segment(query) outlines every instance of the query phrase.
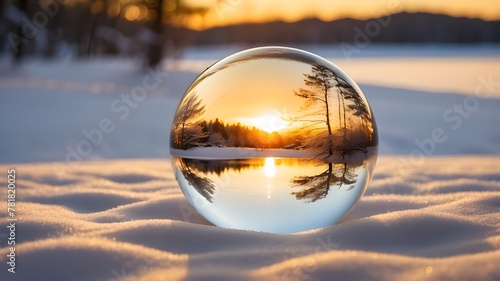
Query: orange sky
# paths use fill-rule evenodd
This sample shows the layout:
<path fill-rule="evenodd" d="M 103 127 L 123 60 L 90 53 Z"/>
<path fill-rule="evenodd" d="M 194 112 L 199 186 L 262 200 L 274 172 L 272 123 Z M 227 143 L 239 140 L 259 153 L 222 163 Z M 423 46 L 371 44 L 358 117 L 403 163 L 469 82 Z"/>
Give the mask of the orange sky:
<path fill-rule="evenodd" d="M 225 122 L 234 123 L 240 122 L 248 126 L 264 127 L 255 123 L 255 119 L 269 116 L 282 117 L 292 117 L 288 114 L 296 114 L 301 105 L 301 99 L 294 96 L 293 91 L 303 86 L 303 76 L 300 71 L 295 71 L 297 67 L 303 68 L 303 72 L 310 72 L 310 65 L 280 60 L 280 64 L 273 64 L 263 60 L 257 60 L 235 65 L 232 71 L 222 71 L 203 81 L 195 90 L 204 93 L 203 102 L 206 106 L 204 117 L 207 121 L 217 118 Z M 242 76 L 246 82 L 244 87 L 240 86 Z M 278 77 L 276 73 L 284 74 Z"/>
<path fill-rule="evenodd" d="M 239 62 L 219 68 L 216 72 L 201 75 L 205 78 L 190 90 L 191 93 L 204 93 L 201 97 L 202 103 L 205 107 L 205 111 L 201 118 L 206 121 L 218 119 L 223 122 L 231 124 L 239 123 L 251 127 L 256 127 L 268 132 L 279 131 L 303 127 L 305 122 L 310 125 L 307 121 L 290 122 L 292 118 L 301 117 L 301 120 L 313 120 L 322 119 L 316 114 L 311 114 L 304 118 L 304 114 L 318 110 L 321 105 L 304 108 L 307 103 L 303 98 L 297 97 L 294 93 L 304 86 L 304 74 L 310 74 L 312 65 L 294 60 L 272 59 L 257 59 Z M 339 125 L 338 115 L 332 113 L 331 121 L 333 126 Z M 339 109 L 333 98 L 331 105 L 332 112 Z"/>
<path fill-rule="evenodd" d="M 364 19 L 402 11 L 415 12 L 443 13 L 455 16 L 478 17 L 487 20 L 500 19 L 500 1 L 496 0 L 408 0 L 299 0 L 295 1 L 285 0 L 185 0 L 194 5 L 201 5 L 213 8 L 204 17 L 198 16 L 192 18 L 188 24 L 192 28 L 202 29 L 217 26 L 246 22 L 261 22 L 274 20 L 295 21 L 310 17 L 316 17 L 326 20 L 348 17 Z"/>

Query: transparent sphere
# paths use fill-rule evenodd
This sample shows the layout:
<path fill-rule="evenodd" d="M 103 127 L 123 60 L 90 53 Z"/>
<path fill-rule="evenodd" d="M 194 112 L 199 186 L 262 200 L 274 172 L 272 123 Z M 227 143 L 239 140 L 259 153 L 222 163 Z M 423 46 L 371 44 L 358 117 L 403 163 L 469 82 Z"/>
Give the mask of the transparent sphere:
<path fill-rule="evenodd" d="M 186 197 L 196 210 L 210 222 L 223 227 L 277 233 L 293 233 L 327 226 L 335 223 L 348 213 L 363 194 L 372 175 L 378 152 L 378 138 L 375 120 L 367 100 L 356 83 L 334 64 L 316 55 L 297 49 L 281 47 L 263 47 L 246 50 L 229 56 L 210 66 L 193 82 L 184 95 L 176 111 L 171 130 L 171 152 L 177 181 Z"/>

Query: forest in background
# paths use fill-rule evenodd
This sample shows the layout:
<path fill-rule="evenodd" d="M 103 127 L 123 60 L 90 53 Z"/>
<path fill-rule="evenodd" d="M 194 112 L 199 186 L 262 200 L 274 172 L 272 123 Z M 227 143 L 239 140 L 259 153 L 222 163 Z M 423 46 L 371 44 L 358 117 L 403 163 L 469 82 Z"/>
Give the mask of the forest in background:
<path fill-rule="evenodd" d="M 198 140 L 201 146 L 236 147 L 263 148 L 282 148 L 286 146 L 289 148 L 294 148 L 300 145 L 301 141 L 301 137 L 298 135 L 292 135 L 286 132 L 281 134 L 276 131 L 270 133 L 255 127 L 244 126 L 240 123 L 233 124 L 225 123 L 216 118 L 215 120 L 211 120 L 208 122 L 204 120 L 199 123 L 202 129 L 202 131 L 206 136 Z"/>
<path fill-rule="evenodd" d="M 179 57 L 188 45 L 257 44 L 315 44 L 338 43 L 355 44 L 376 43 L 500 43 L 500 21 L 488 21 L 423 13 L 400 13 L 376 19 L 358 20 L 349 18 L 325 22 L 315 18 L 289 23 L 279 21 L 264 23 L 241 24 L 214 28 L 198 31 L 185 28 L 187 22 L 194 16 L 201 17 L 217 7 L 199 7 L 189 6 L 180 0 L 128 0 L 124 1 L 104 0 L 43 0 L 39 1 L 19 0 L 9 0 L 0 2 L 0 51 L 19 61 L 26 56 L 49 57 L 68 56 L 78 58 L 106 55 L 137 58 L 142 59 L 145 66 L 155 66 L 166 56 Z"/>
<path fill-rule="evenodd" d="M 203 120 L 187 126 L 182 133 L 179 129 L 177 134 L 172 134 L 172 143 L 175 148 L 182 149 L 188 149 L 196 147 L 241 147 L 265 149 L 278 148 L 287 148 L 292 149 L 299 148 L 305 136 L 287 131 L 281 132 L 269 132 L 259 129 L 254 126 L 247 126 L 240 123 L 226 123 L 217 118 L 214 120 Z"/>
<path fill-rule="evenodd" d="M 252 23 L 212 28 L 201 31 L 188 31 L 193 34 L 190 38 L 192 44 L 210 45 L 243 43 L 248 44 L 260 44 L 269 43 L 292 44 L 296 43 L 313 44 L 352 43 L 393 43 L 397 44 L 420 43 L 448 43 L 459 44 L 482 43 L 500 43 L 500 21 L 485 21 L 481 19 L 459 18 L 446 15 L 423 13 L 410 13 L 402 12 L 378 18 L 363 20 L 348 18 L 325 22 L 316 18 L 307 19 L 290 23 L 279 21 L 264 23 Z"/>
<path fill-rule="evenodd" d="M 144 59 L 144 65 L 153 66 L 158 64 L 166 55 L 175 56 L 186 44 L 186 32 L 180 28 L 192 15 L 204 15 L 210 8 L 189 6 L 180 0 L 44 0 L 37 1 L 23 0 L 8 0 L 0 2 L 0 50 L 13 56 L 15 61 L 20 61 L 22 57 L 35 55 L 44 57 L 71 56 L 78 58 L 84 58 L 99 55 L 117 55 Z"/>

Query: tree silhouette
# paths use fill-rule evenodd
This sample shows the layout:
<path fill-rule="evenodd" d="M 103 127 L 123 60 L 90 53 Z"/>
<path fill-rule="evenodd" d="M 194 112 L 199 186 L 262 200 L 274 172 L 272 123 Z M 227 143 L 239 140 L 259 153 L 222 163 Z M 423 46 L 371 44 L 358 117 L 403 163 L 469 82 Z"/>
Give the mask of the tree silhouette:
<path fill-rule="evenodd" d="M 265 164 L 265 158 L 255 158 L 253 159 L 234 159 L 229 161 L 227 160 L 212 160 L 190 159 L 182 159 L 190 169 L 192 171 L 200 172 L 205 175 L 210 174 L 214 174 L 220 177 L 221 175 L 230 171 L 233 172 L 239 173 L 244 170 L 262 168 Z"/>
<path fill-rule="evenodd" d="M 17 45 L 15 49 L 16 51 L 14 54 L 15 62 L 18 63 L 20 62 L 22 58 L 25 54 L 26 50 L 24 42 L 21 44 Z M 24 16 L 28 16 L 28 0 L 19 0 L 17 3 L 17 8 L 18 8 L 20 12 L 24 14 Z M 28 37 L 27 31 L 24 29 L 22 24 L 20 20 L 19 19 L 17 34 L 19 37 L 24 38 Z M 16 41 L 20 39 L 16 38 L 17 39 Z M 4 5 L 4 3 L 1 4 Z"/>
<path fill-rule="evenodd" d="M 83 58 L 101 54 L 117 54 L 129 56 L 134 55 L 144 60 L 143 66 L 153 67 L 160 64 L 165 55 L 175 56 L 180 54 L 181 49 L 189 43 L 192 33 L 186 26 L 190 18 L 202 16 L 220 6 L 208 3 L 179 0 L 64 0 L 11 0 L 0 2 L 0 28 L 7 36 L 0 36 L 0 46 L 4 47 L 8 43 L 12 44 L 14 62 L 18 62 L 27 55 L 39 55 L 54 56 L 62 46 L 70 53 L 74 52 L 75 57 Z M 127 18 L 128 9 L 140 9 L 140 13 L 136 19 Z M 36 36 L 36 40 L 29 40 Z M 216 0 L 220 2 L 226 0 Z"/>
<path fill-rule="evenodd" d="M 374 138 L 368 128 L 369 125 L 373 131 L 373 120 L 371 116 L 370 110 L 367 104 L 360 94 L 346 81 L 342 77 L 336 76 L 337 85 L 336 86 L 344 102 L 344 142 L 345 144 L 342 148 L 340 153 L 343 157 L 354 150 L 358 150 L 367 153 L 367 148 L 370 144 L 370 141 Z M 361 120 L 357 132 L 352 133 L 348 139 L 347 137 L 347 126 L 345 123 L 346 118 L 345 117 L 346 108 Z M 345 106 L 345 101 L 349 101 L 351 103 Z"/>
<path fill-rule="evenodd" d="M 309 88 L 301 88 L 297 91 L 293 91 L 295 95 L 306 100 L 302 109 L 309 111 L 305 114 L 292 121 L 299 121 L 309 123 L 304 128 L 310 128 L 309 134 L 315 134 L 307 139 L 303 145 L 307 149 L 314 149 L 317 153 L 311 158 L 316 159 L 326 159 L 332 156 L 334 152 L 332 139 L 333 135 L 330 113 L 330 97 L 331 89 L 335 86 L 334 81 L 335 74 L 329 69 L 323 66 L 317 65 L 312 67 L 312 74 L 304 74 L 304 83 Z M 317 126 L 323 124 L 326 126 L 326 132 L 320 128 L 321 132 L 316 134 Z"/>
<path fill-rule="evenodd" d="M 341 131 L 343 135 L 343 139 L 345 144 L 347 141 L 347 131 L 346 110 L 345 102 L 346 96 L 350 93 L 349 88 L 349 86 L 352 90 L 352 88 L 349 84 L 345 83 L 345 84 L 340 81 L 342 81 L 346 82 L 337 75 L 333 75 L 336 82 L 336 88 L 338 92 L 337 96 L 338 102 L 339 124 L 343 128 Z M 343 115 L 341 114 L 343 111 Z"/>
<path fill-rule="evenodd" d="M 292 187 L 304 187 L 300 190 L 290 193 L 298 199 L 307 199 L 311 203 L 327 196 L 331 187 L 336 185 L 340 188 L 344 185 L 353 185 L 346 190 L 352 189 L 357 180 L 356 168 L 364 165 L 368 151 L 369 140 L 373 138 L 372 133 L 366 129 L 369 122 L 373 129 L 371 113 L 369 108 L 359 92 L 340 75 L 326 67 L 316 65 L 311 68 L 311 73 L 304 75 L 304 82 L 307 87 L 294 91 L 295 95 L 306 100 L 302 108 L 306 112 L 303 116 L 296 117 L 294 121 L 299 121 L 309 124 L 302 127 L 304 138 L 302 142 L 302 148 L 306 149 L 310 155 L 309 161 L 318 161 L 325 166 L 324 171 L 318 174 L 309 176 L 297 176 L 291 179 Z M 338 109 L 338 120 L 332 122 L 332 109 L 335 105 Z M 360 124 L 352 122 L 353 117 L 360 117 Z M 331 96 L 336 94 L 336 99 Z"/>
<path fill-rule="evenodd" d="M 362 98 L 360 94 L 348 83 L 342 78 L 337 76 L 336 79 L 337 83 L 336 87 L 338 88 L 340 93 L 344 98 L 344 99 L 348 100 L 352 102 L 352 104 L 348 105 L 347 108 L 353 111 L 353 115 L 357 116 L 364 122 L 371 122 L 372 120 L 367 104 Z"/>
<path fill-rule="evenodd" d="M 171 142 L 175 148 L 184 149 L 184 150 L 189 148 L 201 145 L 200 140 L 205 138 L 209 135 L 203 129 L 200 122 L 197 120 L 205 111 L 205 106 L 201 104 L 201 101 L 195 92 L 189 96 L 183 101 L 178 109 L 174 118 L 173 127 L 171 137 Z"/>
<path fill-rule="evenodd" d="M 190 185 L 201 195 L 205 198 L 208 202 L 213 203 L 212 195 L 214 194 L 215 190 L 215 185 L 209 178 L 198 175 L 192 162 L 197 160 L 184 159 L 180 158 L 175 158 L 176 165 L 179 169 L 188 183 Z"/>
<path fill-rule="evenodd" d="M 285 132 L 281 134 L 275 131 L 270 133 L 255 127 L 250 128 L 239 123 L 233 124 L 225 122 L 216 117 L 215 120 L 202 120 L 194 123 L 189 120 L 186 121 L 191 114 L 196 114 L 191 109 L 202 106 L 191 100 L 186 100 L 186 104 L 181 109 L 185 111 L 182 115 L 179 108 L 178 118 L 175 122 L 172 133 L 172 146 L 175 148 L 187 149 L 195 147 L 209 147 L 213 146 L 222 147 L 242 147 L 262 149 L 283 148 L 288 145 L 294 145 L 296 136 Z M 184 123 L 184 132 L 182 127 Z M 203 115 L 202 111 L 199 115 Z"/>
<path fill-rule="evenodd" d="M 352 186 L 346 190 L 352 190 L 357 180 L 357 174 L 353 172 L 353 168 L 348 167 L 347 163 L 336 164 L 328 162 L 326 170 L 318 174 L 310 176 L 302 176 L 294 177 L 291 182 L 293 187 L 307 186 L 303 190 L 290 193 L 300 200 L 306 199 L 310 202 L 314 202 L 327 196 L 330 190 L 331 186 L 336 185 L 340 188 L 344 184 Z M 340 174 L 338 177 L 336 173 Z"/>
<path fill-rule="evenodd" d="M 312 159 L 330 162 L 339 157 L 345 158 L 345 156 L 354 150 L 358 150 L 367 153 L 367 147 L 373 139 L 372 131 L 374 126 L 369 107 L 359 92 L 340 75 L 326 67 L 317 65 L 311 68 L 311 73 L 304 74 L 304 82 L 307 87 L 294 91 L 295 95 L 305 100 L 302 110 L 307 112 L 303 115 L 295 118 L 291 121 L 299 121 L 308 124 L 300 129 L 305 131 L 307 135 L 304 139 L 301 147 L 309 151 Z M 338 118 L 337 122 L 332 122 L 332 108 L 336 105 L 338 109 Z M 358 117 L 360 121 L 358 125 L 352 121 L 354 117 Z M 336 95 L 336 100 L 332 95 Z"/>
<path fill-rule="evenodd" d="M 154 3 L 157 4 L 152 8 L 156 13 L 156 18 L 150 22 L 150 29 L 154 35 L 148 47 L 147 54 L 146 62 L 148 66 L 155 66 L 161 62 L 162 56 L 162 47 L 164 43 L 161 39 L 164 32 L 164 20 L 167 16 L 165 14 L 164 10 L 164 6 L 165 0 L 158 0 Z"/>

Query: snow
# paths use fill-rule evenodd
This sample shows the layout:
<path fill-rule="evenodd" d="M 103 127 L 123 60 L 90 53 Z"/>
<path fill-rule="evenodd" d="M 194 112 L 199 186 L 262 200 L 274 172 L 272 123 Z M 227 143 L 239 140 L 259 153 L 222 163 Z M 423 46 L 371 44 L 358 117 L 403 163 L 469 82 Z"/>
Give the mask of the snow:
<path fill-rule="evenodd" d="M 0 67 L 0 170 L 0 182 L 7 182 L 5 170 L 16 167 L 18 175 L 17 274 L 8 273 L 5 266 L 0 271 L 0 280 L 330 280 L 334 277 L 339 280 L 500 280 L 500 227 L 499 223 L 500 191 L 500 132 L 497 125 L 500 117 L 500 57 L 497 46 L 401 48 L 372 46 L 362 51 L 362 55 L 346 60 L 336 48 L 312 46 L 304 48 L 330 58 L 349 73 L 360 85 L 370 102 L 378 124 L 380 139 L 380 153 L 374 177 L 365 194 L 352 212 L 337 225 L 292 235 L 280 235 L 219 228 L 211 225 L 190 207 L 175 181 L 170 161 L 168 132 L 177 103 L 184 90 L 200 71 L 226 52 L 238 51 L 239 47 L 194 49 L 186 51 L 187 59 L 164 65 L 165 73 L 161 70 L 137 71 L 135 62 L 103 58 L 89 61 L 30 61 L 16 68 Z M 6 244 L 7 230 L 4 226 L 0 228 L 0 263 L 5 265 L 9 248 Z M 143 96 L 130 100 L 148 76 L 158 83 Z M 2 202 L 0 220 L 6 225 L 7 210 Z M 0 201 L 7 202 L 7 192 L 0 192 Z M 206 153 L 216 153 L 216 147 Z"/>
<path fill-rule="evenodd" d="M 288 158 L 300 158 L 305 156 L 305 151 L 288 149 L 257 149 L 253 148 L 231 147 L 198 147 L 187 150 L 175 149 L 171 149 L 170 153 L 175 156 L 183 158 L 198 159 L 236 159 L 259 158 L 267 157 Z"/>
<path fill-rule="evenodd" d="M 214 58 L 206 58 L 194 63 L 189 59 L 164 65 L 168 77 L 160 77 L 161 81 L 151 90 L 147 91 L 147 97 L 132 108 L 122 100 L 122 95 L 130 96 L 134 88 L 143 84 L 143 78 L 162 70 L 138 71 L 134 62 L 106 59 L 73 62 L 69 61 L 42 62 L 36 61 L 17 68 L 6 67 L 0 70 L 0 126 L 6 134 L 0 139 L 0 162 L 41 162 L 64 161 L 86 136 L 81 132 L 99 128 L 99 122 L 105 118 L 111 119 L 116 128 L 112 133 L 106 134 L 100 144 L 92 147 L 90 155 L 83 155 L 81 160 L 128 158 L 164 158 L 169 157 L 168 134 L 176 106 L 184 91 L 202 69 L 206 68 Z M 370 102 L 379 126 L 382 154 L 410 154 L 418 148 L 414 142 L 430 137 L 433 129 L 442 128 L 448 137 L 445 143 L 437 145 L 433 155 L 460 154 L 479 154 L 500 153 L 498 132 L 490 128 L 498 118 L 498 109 L 500 105 L 500 55 L 476 56 L 484 47 L 470 48 L 468 57 L 463 54 L 454 58 L 454 63 L 443 64 L 443 60 L 450 60 L 447 49 L 435 49 L 435 54 L 424 58 L 417 56 L 393 57 L 360 57 L 349 61 L 344 58 L 332 58 L 336 63 L 347 71 L 360 85 Z M 462 118 L 453 106 L 470 102 L 468 116 Z M 371 62 L 383 58 L 388 60 L 376 70 Z M 333 55 L 329 48 L 315 49 L 320 55 Z M 448 78 L 439 83 L 435 80 L 445 74 Z M 473 98 L 478 86 L 482 97 Z M 428 66 L 412 69 L 414 63 Z M 373 84 L 373 77 L 379 78 L 380 82 Z M 459 87 L 460 91 L 444 91 Z M 446 120 L 442 117 L 450 109 Z M 453 127 L 461 121 L 459 128 Z M 219 53 L 224 54 L 224 48 Z"/>
<path fill-rule="evenodd" d="M 1 165 L 2 171 L 12 166 L 17 168 L 19 176 L 19 223 L 17 252 L 19 256 L 16 279 L 9 278 L 4 268 L 0 274 L 3 280 L 162 280 L 173 275 L 180 279 L 253 280 L 292 280 L 292 277 L 313 280 L 330 280 L 331 275 L 342 280 L 498 280 L 498 264 L 500 255 L 498 209 L 500 202 L 500 175 L 498 170 L 499 156 L 444 156 L 427 158 L 419 169 L 411 169 L 403 176 L 397 175 L 399 157 L 384 156 L 379 159 L 376 174 L 367 192 L 355 208 L 340 224 L 317 230 L 291 235 L 281 235 L 226 229 L 211 226 L 189 206 L 173 178 L 172 167 L 168 161 L 148 159 L 95 161 L 83 163 L 65 176 L 61 183 L 48 164 Z M 4 264 L 6 250 L 4 246 L 0 260 Z M 0 213 L 5 222 L 5 208 Z"/>

